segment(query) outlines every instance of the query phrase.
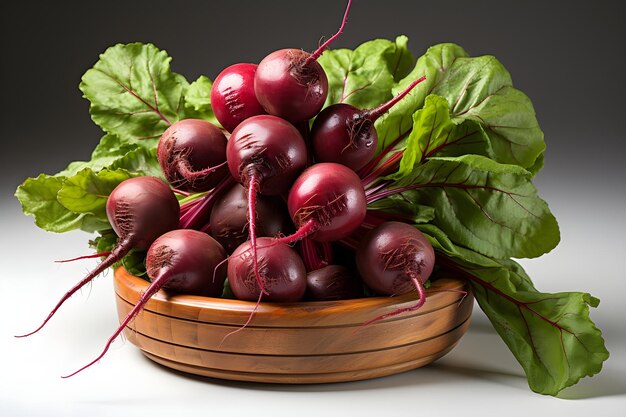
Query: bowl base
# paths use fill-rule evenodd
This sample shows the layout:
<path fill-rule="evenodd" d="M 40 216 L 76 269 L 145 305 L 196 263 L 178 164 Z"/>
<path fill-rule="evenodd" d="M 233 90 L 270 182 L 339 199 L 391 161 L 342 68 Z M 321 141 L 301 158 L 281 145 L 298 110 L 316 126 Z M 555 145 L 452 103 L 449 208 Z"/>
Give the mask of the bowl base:
<path fill-rule="evenodd" d="M 371 379 L 392 375 L 412 370 L 429 364 L 442 357 L 452 350 L 456 344 L 455 343 L 434 354 L 414 360 L 376 368 L 351 371 L 347 372 L 335 372 L 315 374 L 289 374 L 246 372 L 240 372 L 209 368 L 182 363 L 158 356 L 145 351 L 141 351 L 146 357 L 166 367 L 191 374 L 213 378 L 238 381 L 267 383 L 286 384 L 314 384 L 347 382 Z"/>

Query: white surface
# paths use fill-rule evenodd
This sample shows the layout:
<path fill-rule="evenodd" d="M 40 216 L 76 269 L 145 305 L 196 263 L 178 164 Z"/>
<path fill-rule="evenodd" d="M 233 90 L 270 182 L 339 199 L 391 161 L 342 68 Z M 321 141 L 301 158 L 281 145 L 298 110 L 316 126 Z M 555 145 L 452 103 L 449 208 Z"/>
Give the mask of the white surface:
<path fill-rule="evenodd" d="M 42 232 L 32 224 L 32 220 L 21 215 L 14 200 L 0 203 L 2 237 L 0 251 L 2 261 L 0 317 L 0 416 L 171 416 L 176 415 L 263 416 L 356 415 L 360 416 L 404 415 L 609 416 L 622 414 L 626 404 L 626 339 L 624 329 L 626 283 L 623 278 L 626 248 L 622 237 L 626 228 L 619 210 L 609 207 L 624 207 L 619 197 L 611 201 L 602 196 L 606 209 L 597 221 L 583 223 L 578 220 L 591 210 L 592 195 L 587 208 L 573 193 L 563 192 L 552 200 L 551 206 L 561 224 L 563 243 L 552 253 L 524 264 L 538 287 L 545 291 L 586 290 L 603 299 L 600 307 L 591 314 L 604 333 L 611 356 L 601 374 L 564 391 L 559 398 L 538 395 L 529 390 L 521 369 L 480 311 L 476 308 L 472 326 L 460 343 L 449 355 L 430 366 L 402 374 L 368 381 L 327 385 L 291 386 L 238 383 L 193 377 L 170 371 L 148 360 L 130 342 L 118 341 L 100 363 L 71 379 L 63 380 L 60 376 L 78 368 L 94 357 L 117 324 L 110 272 L 96 279 L 92 287 L 71 298 L 40 333 L 24 340 L 12 336 L 30 330 L 41 321 L 58 298 L 94 265 L 95 260 L 56 265 L 53 261 L 87 253 L 87 235 L 80 233 L 58 235 Z M 594 253 L 595 263 L 588 262 L 590 251 Z M 603 242 L 599 247 L 589 242 Z"/>

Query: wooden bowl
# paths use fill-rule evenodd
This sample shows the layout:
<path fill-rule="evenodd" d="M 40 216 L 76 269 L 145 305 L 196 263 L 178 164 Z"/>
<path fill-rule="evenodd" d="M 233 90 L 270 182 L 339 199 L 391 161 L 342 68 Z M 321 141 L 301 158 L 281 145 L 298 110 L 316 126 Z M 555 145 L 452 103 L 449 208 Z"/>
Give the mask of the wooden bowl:
<path fill-rule="evenodd" d="M 474 300 L 466 282 L 452 278 L 442 277 L 432 282 L 425 305 L 416 312 L 400 315 L 360 328 L 363 323 L 377 316 L 416 303 L 416 294 L 410 294 L 394 297 L 376 297 L 328 302 L 262 303 L 248 327 L 222 340 L 227 334 L 239 328 L 247 321 L 255 303 L 243 301 L 192 296 L 169 296 L 162 291 L 155 295 L 125 331 L 125 336 L 149 358 L 165 366 L 193 374 L 232 380 L 278 383 L 325 383 L 368 379 L 401 372 L 420 367 L 440 358 L 453 348 L 468 328 Z M 123 267 L 115 270 L 115 286 L 118 314 L 121 321 L 147 288 L 148 282 L 129 274 Z"/>

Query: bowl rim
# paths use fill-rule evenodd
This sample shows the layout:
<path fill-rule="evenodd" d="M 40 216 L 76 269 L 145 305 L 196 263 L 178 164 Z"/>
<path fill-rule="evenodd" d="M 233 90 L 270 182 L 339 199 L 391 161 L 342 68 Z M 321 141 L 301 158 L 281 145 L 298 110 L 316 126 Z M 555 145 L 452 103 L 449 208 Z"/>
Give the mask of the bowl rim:
<path fill-rule="evenodd" d="M 379 296 L 345 300 L 325 301 L 303 301 L 286 303 L 268 302 L 261 302 L 256 309 L 254 318 L 250 325 L 254 327 L 300 327 L 304 324 L 308 326 L 345 325 L 359 325 L 376 316 L 411 306 L 419 299 L 416 292 L 395 296 Z M 151 298 L 145 306 L 145 310 L 167 316 L 201 322 L 224 324 L 240 324 L 245 322 L 256 306 L 256 302 L 191 295 L 168 295 L 165 291 L 161 290 Z M 427 298 L 425 304 L 418 310 L 387 319 L 385 321 L 398 320 L 428 314 L 462 301 L 471 294 L 468 281 L 454 277 L 450 273 L 445 273 L 435 280 L 427 290 Z M 145 280 L 131 274 L 123 267 L 119 267 L 114 270 L 115 292 L 120 300 L 134 305 L 150 284 Z"/>

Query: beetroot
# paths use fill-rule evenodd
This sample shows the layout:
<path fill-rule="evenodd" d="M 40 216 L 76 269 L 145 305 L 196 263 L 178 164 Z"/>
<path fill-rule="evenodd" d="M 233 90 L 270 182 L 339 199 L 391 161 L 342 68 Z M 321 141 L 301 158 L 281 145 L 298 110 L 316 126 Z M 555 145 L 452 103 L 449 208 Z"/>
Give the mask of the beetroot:
<path fill-rule="evenodd" d="M 346 166 L 334 163 L 320 163 L 307 168 L 294 183 L 289 193 L 288 200 L 288 208 L 294 222 L 298 229 L 294 234 L 281 239 L 282 242 L 293 242 L 308 236 L 317 241 L 336 241 L 348 236 L 359 227 L 366 215 L 366 198 L 364 189 L 358 176 Z"/>
<path fill-rule="evenodd" d="M 227 253 L 231 253 L 248 238 L 248 201 L 246 189 L 241 184 L 236 184 L 217 201 L 211 212 L 210 223 L 211 234 L 223 246 Z M 292 233 L 294 227 L 289 216 L 285 203 L 278 197 L 258 195 L 256 203 L 256 215 L 258 219 L 257 236 L 273 237 L 280 233 L 285 234 Z"/>
<path fill-rule="evenodd" d="M 312 118 L 321 110 L 328 94 L 328 79 L 321 65 L 316 61 L 327 46 L 335 40 L 342 32 L 346 22 L 352 0 L 349 0 L 340 28 L 337 33 L 330 38 L 315 51 L 310 54 L 299 49 L 283 49 L 271 53 L 260 62 L 255 75 L 254 87 L 257 99 L 268 113 L 285 119 L 295 123 Z"/>
<path fill-rule="evenodd" d="M 341 103 L 332 105 L 324 109 L 315 119 L 311 132 L 311 141 L 314 157 L 317 162 L 336 162 L 347 166 L 356 171 L 365 166 L 373 157 L 377 148 L 378 138 L 374 125 L 375 121 L 409 93 L 415 86 L 424 81 L 426 77 L 422 77 L 412 83 L 401 93 L 389 101 L 373 109 L 361 110 L 349 104 Z"/>
<path fill-rule="evenodd" d="M 266 195 L 279 195 L 289 190 L 294 179 L 305 168 L 307 151 L 302 137 L 296 128 L 288 122 L 280 118 L 269 115 L 259 115 L 247 119 L 234 130 L 228 142 L 227 149 L 227 159 L 229 170 L 234 178 L 245 185 L 249 185 L 253 176 L 259 187 L 258 191 Z"/>
<path fill-rule="evenodd" d="M 400 222 L 391 221 L 382 223 L 368 233 L 358 249 L 356 258 L 358 269 L 363 280 L 372 290 L 383 295 L 398 295 L 417 290 L 419 301 L 411 307 L 400 309 L 373 319 L 369 323 L 402 313 L 419 309 L 424 303 L 426 297 L 424 283 L 430 276 L 433 270 L 435 262 L 435 254 L 432 246 L 426 237 L 412 225 Z"/>
<path fill-rule="evenodd" d="M 364 296 L 363 287 L 359 281 L 350 270 L 343 266 L 339 265 L 329 265 L 319 269 L 312 271 L 307 274 L 307 283 L 305 297 L 310 300 L 323 301 L 341 300 L 357 298 Z"/>
<path fill-rule="evenodd" d="M 295 178 L 306 166 L 307 158 L 307 150 L 302 137 L 296 128 L 288 122 L 280 118 L 269 115 L 260 115 L 245 119 L 233 132 L 227 146 L 227 158 L 228 166 L 233 177 L 244 185 L 248 192 L 249 235 L 255 260 L 255 274 L 259 285 L 263 288 L 256 266 L 256 202 L 257 192 L 269 195 L 278 195 L 287 191 Z"/>
<path fill-rule="evenodd" d="M 179 220 L 180 206 L 173 193 L 165 182 L 155 177 L 136 177 L 121 182 L 111 193 L 106 204 L 106 211 L 109 222 L 119 239 L 117 244 L 106 258 L 82 280 L 68 291 L 59 301 L 39 327 L 32 332 L 16 337 L 25 337 L 37 332 L 48 322 L 62 304 L 77 291 L 110 266 L 118 262 L 132 249 L 146 249 L 162 234 L 178 227 Z"/>
<path fill-rule="evenodd" d="M 266 301 L 293 302 L 302 299 L 306 288 L 306 270 L 304 264 L 297 252 L 286 244 L 276 242 L 273 238 L 261 237 L 257 239 L 258 270 L 264 287 L 267 291 Z M 228 277 L 230 287 L 235 297 L 241 300 L 259 301 L 262 295 L 261 288 L 255 279 L 254 264 L 250 241 L 247 241 L 237 248 L 230 257 L 228 264 Z"/>
<path fill-rule="evenodd" d="M 210 190 L 225 178 L 228 173 L 226 166 L 226 149 L 227 139 L 219 128 L 207 121 L 192 119 L 185 119 L 172 124 L 163 134 L 158 144 L 157 155 L 162 170 L 166 178 L 174 188 L 191 192 L 201 192 Z"/>
<path fill-rule="evenodd" d="M 253 116 L 266 113 L 256 97 L 254 87 L 254 81 L 257 65 L 250 63 L 238 63 L 230 66 L 223 70 L 216 78 L 211 89 L 211 106 L 214 113 L 219 122 L 228 132 L 232 132 L 242 121 Z"/>
<path fill-rule="evenodd" d="M 226 253 L 219 243 L 207 234 L 198 231 L 185 229 L 171 231 L 156 239 L 147 252 L 146 261 L 146 268 L 151 284 L 139 300 L 107 342 L 103 350 L 98 357 L 83 367 L 64 378 L 73 376 L 97 362 L 105 355 L 113 342 L 123 330 L 144 307 L 151 297 L 162 288 L 171 293 L 182 293 L 216 297 L 221 295 L 226 277 L 226 268 L 224 264 Z"/>

